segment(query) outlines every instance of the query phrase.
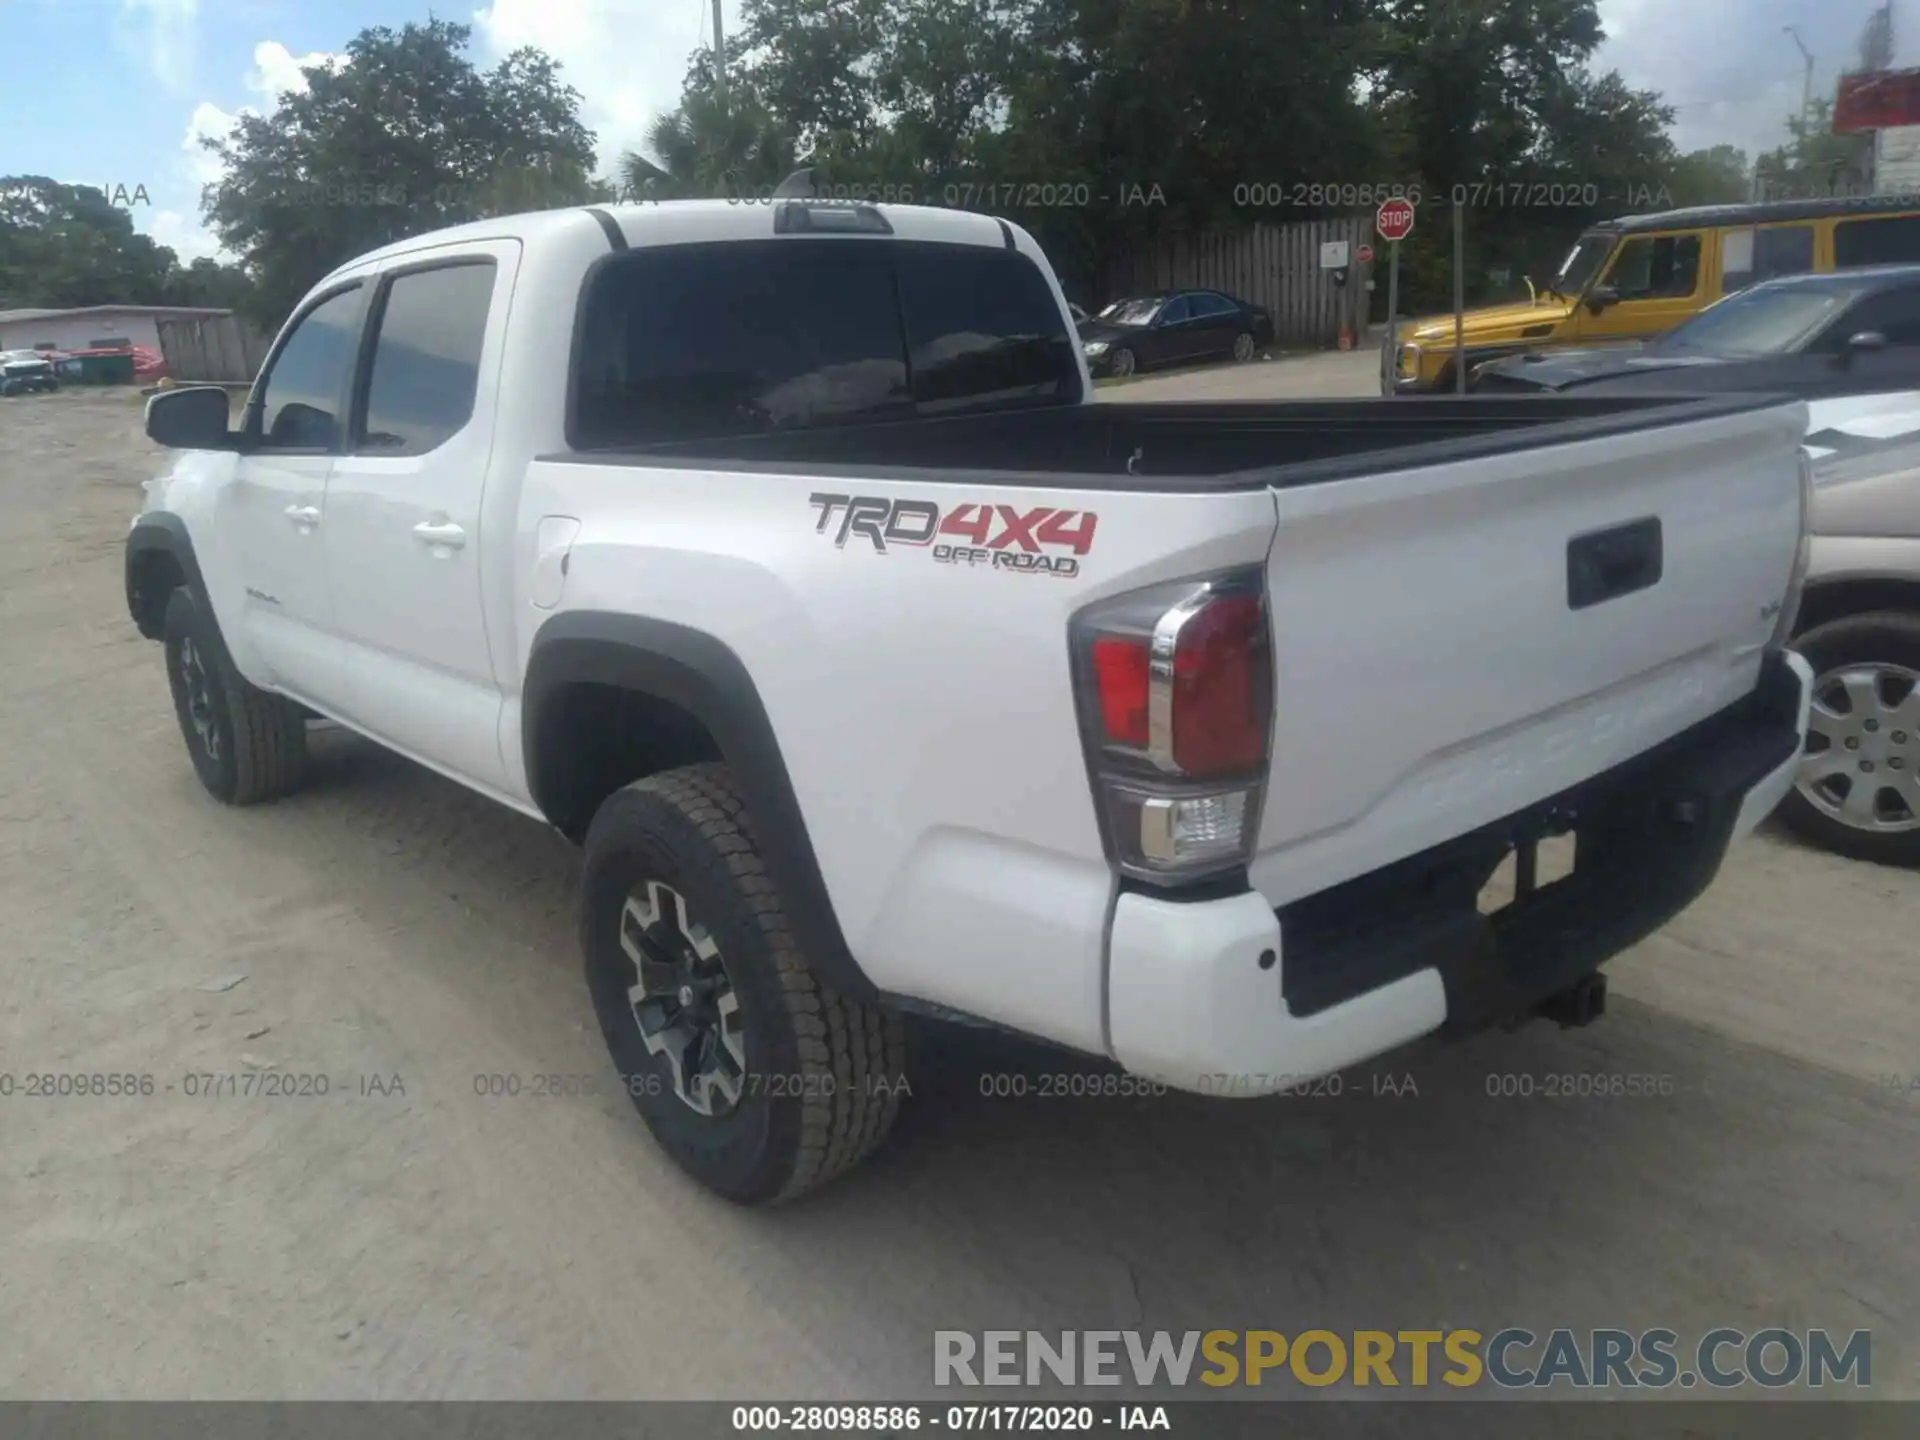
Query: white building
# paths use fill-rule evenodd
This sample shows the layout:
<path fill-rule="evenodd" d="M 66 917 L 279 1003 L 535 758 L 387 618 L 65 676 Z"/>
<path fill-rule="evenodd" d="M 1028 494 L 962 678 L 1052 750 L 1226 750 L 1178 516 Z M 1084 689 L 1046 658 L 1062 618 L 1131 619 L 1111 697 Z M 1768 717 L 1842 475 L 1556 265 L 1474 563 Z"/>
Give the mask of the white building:
<path fill-rule="evenodd" d="M 156 320 L 169 317 L 204 319 L 225 316 L 231 312 L 221 308 L 123 305 L 107 305 L 67 309 L 28 309 L 0 310 L 0 351 L 48 348 L 67 351 L 128 343 L 158 352 L 161 348 Z"/>

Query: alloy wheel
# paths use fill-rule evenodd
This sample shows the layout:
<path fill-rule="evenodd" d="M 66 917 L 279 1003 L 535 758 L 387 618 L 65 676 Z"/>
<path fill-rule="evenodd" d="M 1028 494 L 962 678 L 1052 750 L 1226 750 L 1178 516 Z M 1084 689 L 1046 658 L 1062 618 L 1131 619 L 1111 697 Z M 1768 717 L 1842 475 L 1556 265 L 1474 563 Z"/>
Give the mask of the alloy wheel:
<path fill-rule="evenodd" d="M 686 897 L 661 881 L 646 881 L 624 901 L 619 922 L 621 946 L 635 967 L 635 983 L 628 988 L 628 1001 L 648 1053 L 666 1059 L 676 1096 L 699 1115 L 720 1116 L 730 1112 L 740 1101 L 746 1070 L 743 1026 L 738 1000 L 717 945 L 706 927 L 690 918 Z"/>
<path fill-rule="evenodd" d="M 203 658 L 192 639 L 188 638 L 181 641 L 178 659 L 179 670 L 186 696 L 189 719 L 208 759 L 217 761 L 221 754 L 221 737 L 215 718 L 215 710 L 209 678 Z"/>
<path fill-rule="evenodd" d="M 1920 672 L 1893 664 L 1851 664 L 1819 676 L 1814 685 L 1807 743 L 1796 781 L 1799 793 L 1821 812 L 1854 829 L 1878 833 L 1898 833 L 1920 827 Z"/>

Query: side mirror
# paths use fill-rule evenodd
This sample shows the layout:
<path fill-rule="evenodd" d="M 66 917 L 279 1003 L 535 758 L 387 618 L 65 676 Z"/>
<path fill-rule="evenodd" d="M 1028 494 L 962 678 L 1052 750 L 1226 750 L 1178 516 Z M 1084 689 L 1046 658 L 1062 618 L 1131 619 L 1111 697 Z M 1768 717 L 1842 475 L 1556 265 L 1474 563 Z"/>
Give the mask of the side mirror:
<path fill-rule="evenodd" d="M 1858 332 L 1849 337 L 1846 343 L 1845 351 L 1848 356 L 1864 352 L 1876 352 L 1884 350 L 1888 343 L 1885 333 L 1873 331 Z"/>
<path fill-rule="evenodd" d="M 1591 314 L 1598 315 L 1607 308 L 1620 302 L 1621 298 L 1620 292 L 1614 286 L 1598 286 L 1589 292 L 1585 302 Z"/>
<path fill-rule="evenodd" d="M 169 448 L 211 450 L 234 449 L 235 441 L 228 428 L 229 397 L 224 387 L 199 386 L 164 392 L 150 397 L 146 406 L 145 429 L 149 439 Z"/>

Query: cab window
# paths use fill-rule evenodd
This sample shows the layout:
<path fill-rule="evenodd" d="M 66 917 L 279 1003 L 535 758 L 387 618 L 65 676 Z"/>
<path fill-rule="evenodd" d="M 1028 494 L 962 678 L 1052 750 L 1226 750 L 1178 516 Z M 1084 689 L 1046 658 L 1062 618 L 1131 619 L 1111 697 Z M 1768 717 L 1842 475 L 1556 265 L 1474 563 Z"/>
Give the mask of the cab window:
<path fill-rule="evenodd" d="M 1623 301 L 1690 297 L 1697 289 L 1702 238 L 1697 234 L 1631 237 L 1622 243 L 1605 282 L 1616 290 Z"/>
<path fill-rule="evenodd" d="M 1811 272 L 1814 267 L 1814 231 L 1812 225 L 1788 225 L 1758 229 L 1744 228 L 1724 232 L 1722 238 L 1722 294 L 1731 294 L 1757 283 L 1777 277 Z"/>

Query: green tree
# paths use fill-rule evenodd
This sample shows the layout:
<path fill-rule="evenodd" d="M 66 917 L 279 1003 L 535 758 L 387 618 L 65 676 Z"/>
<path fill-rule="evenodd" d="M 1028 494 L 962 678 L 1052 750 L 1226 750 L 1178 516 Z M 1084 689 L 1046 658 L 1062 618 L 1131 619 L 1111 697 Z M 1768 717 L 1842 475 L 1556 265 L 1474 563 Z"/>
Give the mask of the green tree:
<path fill-rule="evenodd" d="M 648 128 L 646 148 L 652 155 L 627 151 L 617 164 L 618 188 L 630 199 L 714 198 L 757 194 L 776 184 L 794 169 L 793 143 L 788 129 L 775 119 L 761 99 L 750 78 L 736 72 L 723 87 L 715 84 L 710 52 L 703 52 L 690 67 L 679 108 L 656 118 Z"/>
<path fill-rule="evenodd" d="M 424 24 L 364 29 L 347 45 L 344 65 L 306 69 L 307 91 L 285 93 L 271 116 L 244 115 L 229 138 L 203 142 L 221 159 L 226 173 L 203 194 L 203 212 L 226 249 L 238 254 L 257 282 L 250 308 L 256 319 L 275 325 L 319 277 L 360 252 L 425 231 L 512 210 L 558 206 L 606 198 L 593 179 L 593 139 L 578 118 L 578 94 L 560 81 L 555 62 L 531 48 L 518 50 L 484 73 L 465 56 L 471 28 L 432 19 Z"/>
<path fill-rule="evenodd" d="M 185 267 L 175 269 L 168 277 L 165 287 L 165 303 L 171 305 L 239 309 L 247 309 L 253 281 L 237 266 L 202 257 Z"/>
<path fill-rule="evenodd" d="M 1761 156 L 1755 166 L 1756 187 L 1762 199 L 1812 198 L 1865 192 L 1871 168 L 1872 136 L 1865 134 L 1837 134 L 1832 131 L 1832 104 L 1825 98 L 1815 97 L 1808 114 L 1788 116 L 1785 123 L 1789 138 L 1785 144 Z"/>
<path fill-rule="evenodd" d="M 1752 182 L 1750 165 L 1746 152 L 1734 146 L 1722 144 L 1709 149 L 1695 150 L 1677 158 L 1668 187 L 1675 208 L 1691 206 L 1742 203 L 1750 198 Z"/>
<path fill-rule="evenodd" d="M 170 276 L 178 267 L 174 252 L 135 231 L 129 209 L 109 203 L 107 195 L 96 187 L 67 185 L 44 176 L 0 176 L 0 308 L 42 307 L 59 308 L 111 303 L 162 304 Z"/>

